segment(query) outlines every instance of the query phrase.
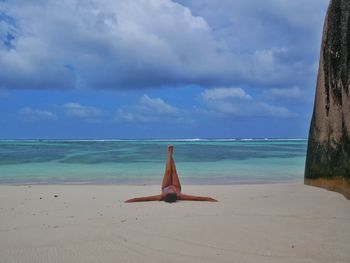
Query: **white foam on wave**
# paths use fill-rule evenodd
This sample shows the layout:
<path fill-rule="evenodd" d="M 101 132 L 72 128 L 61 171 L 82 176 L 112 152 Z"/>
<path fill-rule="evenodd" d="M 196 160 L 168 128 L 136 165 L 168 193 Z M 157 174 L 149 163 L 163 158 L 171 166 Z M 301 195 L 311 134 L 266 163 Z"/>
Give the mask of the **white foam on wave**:
<path fill-rule="evenodd" d="M 195 142 L 216 141 L 220 142 L 233 141 L 306 141 L 306 138 L 170 138 L 168 139 L 0 139 L 0 142 L 18 142 L 16 141 L 23 142 L 136 142 L 140 141 L 169 142 Z"/>

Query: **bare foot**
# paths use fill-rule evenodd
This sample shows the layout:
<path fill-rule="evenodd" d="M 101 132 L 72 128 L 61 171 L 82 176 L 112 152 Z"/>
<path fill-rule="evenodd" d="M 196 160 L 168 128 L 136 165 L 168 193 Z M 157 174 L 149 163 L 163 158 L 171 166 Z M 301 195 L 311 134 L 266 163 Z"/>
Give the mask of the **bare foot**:
<path fill-rule="evenodd" d="M 173 153 L 174 146 L 170 145 L 168 145 L 168 153 L 171 154 Z"/>

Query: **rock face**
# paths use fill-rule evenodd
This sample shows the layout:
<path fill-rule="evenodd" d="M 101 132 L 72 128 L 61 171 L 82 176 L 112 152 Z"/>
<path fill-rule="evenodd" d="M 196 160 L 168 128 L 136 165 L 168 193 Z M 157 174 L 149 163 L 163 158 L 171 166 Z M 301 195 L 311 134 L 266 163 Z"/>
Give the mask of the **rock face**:
<path fill-rule="evenodd" d="M 305 172 L 305 183 L 341 192 L 350 200 L 350 99 L 349 95 L 350 89 L 350 0 L 331 0 L 325 20 L 322 41 L 314 110 L 309 135 Z"/>

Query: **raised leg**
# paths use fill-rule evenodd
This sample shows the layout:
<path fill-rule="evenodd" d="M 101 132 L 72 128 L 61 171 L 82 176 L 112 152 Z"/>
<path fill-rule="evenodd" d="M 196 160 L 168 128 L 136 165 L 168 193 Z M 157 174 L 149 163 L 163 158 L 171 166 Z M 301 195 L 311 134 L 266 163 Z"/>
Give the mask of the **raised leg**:
<path fill-rule="evenodd" d="M 172 163 L 171 169 L 172 185 L 176 186 L 180 191 L 181 189 L 181 185 L 180 180 L 178 176 L 174 160 L 175 159 L 171 158 L 171 165 Z"/>
<path fill-rule="evenodd" d="M 172 160 L 173 146 L 169 145 L 168 148 L 168 156 L 167 158 L 165 171 L 163 179 L 161 188 L 162 190 L 168 186 L 172 184 Z"/>

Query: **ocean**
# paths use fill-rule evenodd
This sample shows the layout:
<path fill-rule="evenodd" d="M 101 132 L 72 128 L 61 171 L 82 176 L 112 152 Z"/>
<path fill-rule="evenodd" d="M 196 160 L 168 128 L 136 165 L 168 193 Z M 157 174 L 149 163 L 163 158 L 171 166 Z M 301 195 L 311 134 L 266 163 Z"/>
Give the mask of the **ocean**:
<path fill-rule="evenodd" d="M 0 141 L 0 184 L 126 184 L 131 185 L 160 184 L 164 173 L 168 144 L 174 145 L 174 159 L 181 182 L 185 184 L 231 184 L 274 183 L 291 182 L 303 180 L 307 141 L 300 139 L 246 139 L 212 140 L 190 139 L 186 140 L 85 140 L 4 140 Z"/>

